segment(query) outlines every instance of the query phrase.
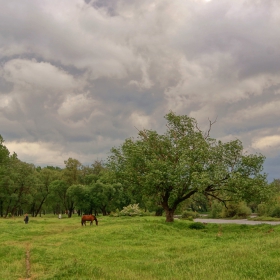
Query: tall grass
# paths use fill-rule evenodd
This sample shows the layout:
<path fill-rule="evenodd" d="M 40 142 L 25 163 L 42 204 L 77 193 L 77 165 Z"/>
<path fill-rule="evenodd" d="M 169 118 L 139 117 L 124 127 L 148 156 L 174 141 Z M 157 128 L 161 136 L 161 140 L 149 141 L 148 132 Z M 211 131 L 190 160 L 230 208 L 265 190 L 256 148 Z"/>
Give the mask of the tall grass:
<path fill-rule="evenodd" d="M 110 279 L 114 280 L 127 279 L 193 279 L 228 279 L 280 279 L 280 269 L 279 265 L 280 251 L 280 226 L 260 225 L 256 226 L 207 224 L 205 229 L 199 230 L 189 229 L 190 221 L 177 220 L 173 223 L 165 223 L 164 218 L 154 217 L 99 217 L 99 225 L 82 227 L 78 217 L 58 219 L 49 216 L 40 218 L 30 218 L 29 224 L 23 224 L 23 218 L 0 219 L 0 279 L 37 279 L 41 280 L 50 279 Z"/>

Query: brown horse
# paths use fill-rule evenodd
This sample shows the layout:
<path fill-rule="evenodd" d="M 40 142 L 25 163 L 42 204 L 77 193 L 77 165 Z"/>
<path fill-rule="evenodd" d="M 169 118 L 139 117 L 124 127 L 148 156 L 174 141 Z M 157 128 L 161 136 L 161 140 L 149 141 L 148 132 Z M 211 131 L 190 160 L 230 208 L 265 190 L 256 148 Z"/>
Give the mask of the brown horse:
<path fill-rule="evenodd" d="M 90 221 L 90 225 L 92 225 L 93 221 L 95 220 L 96 225 L 98 225 L 98 221 L 96 217 L 93 215 L 83 215 L 81 219 L 81 223 L 83 227 L 84 224 L 86 227 L 86 221 Z"/>

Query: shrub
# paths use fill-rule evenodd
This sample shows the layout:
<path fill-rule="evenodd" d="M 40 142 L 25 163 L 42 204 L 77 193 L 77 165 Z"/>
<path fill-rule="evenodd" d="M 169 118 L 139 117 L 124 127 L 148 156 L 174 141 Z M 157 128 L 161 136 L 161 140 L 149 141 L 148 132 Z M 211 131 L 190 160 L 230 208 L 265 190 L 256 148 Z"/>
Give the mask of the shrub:
<path fill-rule="evenodd" d="M 128 206 L 123 208 L 124 209 L 119 212 L 120 217 L 121 216 L 143 216 L 143 211 L 139 208 L 139 204 L 131 204 L 129 205 Z"/>
<path fill-rule="evenodd" d="M 201 229 L 205 229 L 205 225 L 203 223 L 199 222 L 196 222 L 189 225 L 190 230 L 191 229 L 195 229 L 197 230 Z"/>
<path fill-rule="evenodd" d="M 114 212 L 110 212 L 110 217 L 119 217 L 120 216 L 120 212 L 119 209 L 115 209 L 117 210 Z"/>
<path fill-rule="evenodd" d="M 247 218 L 252 212 L 250 208 L 244 203 L 246 202 L 240 202 L 238 203 L 231 203 L 227 204 L 227 208 L 224 208 L 222 215 L 222 217 L 242 218 Z"/>
<path fill-rule="evenodd" d="M 214 201 L 212 204 L 210 214 L 209 212 L 209 217 L 212 218 L 220 218 L 222 215 L 223 207 L 224 207 L 220 202 Z"/>
<path fill-rule="evenodd" d="M 258 215 L 261 216 L 265 216 L 267 215 L 269 211 L 268 209 L 268 205 L 264 203 L 262 203 L 257 206 Z"/>
<path fill-rule="evenodd" d="M 275 217 L 280 218 L 280 205 L 275 205 L 272 209 L 271 213 L 271 217 Z"/>
<path fill-rule="evenodd" d="M 239 218 L 246 218 L 252 214 L 252 212 L 251 208 L 250 208 L 243 202 L 239 203 L 238 206 L 236 216 Z"/>
<path fill-rule="evenodd" d="M 200 217 L 198 216 L 200 215 L 196 212 L 192 211 L 184 211 L 182 214 L 182 218 L 185 219 L 192 219 Z"/>
<path fill-rule="evenodd" d="M 264 217 L 275 217 L 280 218 L 280 204 L 276 204 L 272 202 L 273 203 L 268 204 L 264 203 L 259 204 L 258 207 L 258 215 Z"/>

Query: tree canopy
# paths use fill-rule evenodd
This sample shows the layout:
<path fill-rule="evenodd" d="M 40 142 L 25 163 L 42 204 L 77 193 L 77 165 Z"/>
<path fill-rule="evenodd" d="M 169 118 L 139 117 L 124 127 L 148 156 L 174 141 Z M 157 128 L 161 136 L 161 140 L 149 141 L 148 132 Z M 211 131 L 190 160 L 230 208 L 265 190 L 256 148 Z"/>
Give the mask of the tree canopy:
<path fill-rule="evenodd" d="M 205 133 L 200 130 L 196 119 L 184 115 L 180 115 L 170 112 L 165 116 L 167 129 L 164 134 L 160 134 L 155 131 L 144 129 L 139 131 L 137 139 L 127 138 L 120 147 L 112 148 L 110 157 L 108 159 L 108 167 L 113 171 L 118 181 L 128 188 L 135 189 L 144 196 L 153 197 L 156 203 L 162 206 L 166 214 L 166 221 L 171 223 L 174 219 L 174 213 L 180 203 L 198 193 L 224 202 L 239 199 L 248 200 L 253 196 L 265 196 L 266 174 L 262 174 L 264 158 L 261 154 L 245 154 L 241 140 L 235 140 L 224 143 L 209 136 L 213 122 L 209 122 L 209 128 Z"/>

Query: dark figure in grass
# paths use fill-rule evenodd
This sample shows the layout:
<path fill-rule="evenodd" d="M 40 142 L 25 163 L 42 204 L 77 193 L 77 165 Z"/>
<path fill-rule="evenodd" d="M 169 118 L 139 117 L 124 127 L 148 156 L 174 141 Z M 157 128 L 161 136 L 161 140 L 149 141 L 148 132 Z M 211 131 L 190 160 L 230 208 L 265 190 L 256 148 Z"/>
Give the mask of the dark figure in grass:
<path fill-rule="evenodd" d="M 81 223 L 83 227 L 84 224 L 86 227 L 86 221 L 90 221 L 90 224 L 91 226 L 94 220 L 97 226 L 98 225 L 98 221 L 96 217 L 93 215 L 83 215 L 81 219 Z"/>
<path fill-rule="evenodd" d="M 28 224 L 29 218 L 28 214 L 26 212 L 24 219 L 25 224 Z"/>

